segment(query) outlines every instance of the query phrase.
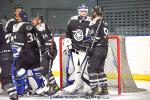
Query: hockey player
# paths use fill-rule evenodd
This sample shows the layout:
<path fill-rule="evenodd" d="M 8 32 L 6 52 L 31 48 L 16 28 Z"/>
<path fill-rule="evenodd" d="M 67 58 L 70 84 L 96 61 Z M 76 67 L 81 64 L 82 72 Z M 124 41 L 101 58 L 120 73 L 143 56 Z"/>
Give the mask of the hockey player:
<path fill-rule="evenodd" d="M 48 85 L 49 83 L 49 87 L 50 85 L 53 89 L 50 94 L 51 95 L 55 93 L 60 90 L 58 85 L 57 84 L 55 79 L 52 73 L 52 65 L 51 67 L 52 63 L 50 66 L 50 61 L 51 59 L 51 64 L 55 58 L 57 54 L 57 50 L 56 45 L 53 39 L 52 40 L 53 36 L 52 38 L 52 33 L 48 27 L 43 21 L 43 19 L 44 21 L 43 16 L 37 15 L 37 17 L 36 17 L 38 20 L 38 25 L 36 27 L 38 31 L 37 33 L 42 35 L 43 39 L 44 39 L 46 48 L 45 49 L 43 53 L 42 54 L 42 60 L 40 64 L 40 66 L 44 68 L 44 70 L 42 70 L 42 75 L 47 78 L 48 81 L 49 79 Z"/>
<path fill-rule="evenodd" d="M 12 33 L 13 25 L 17 23 L 18 15 L 19 12 L 23 10 L 23 8 L 19 5 L 17 5 L 16 7 L 15 5 L 14 12 L 15 17 L 11 19 L 6 23 L 5 30 L 6 32 L 3 31 L 2 33 L 5 33 L 5 41 L 6 43 L 2 45 L 4 47 L 2 48 L 1 49 L 1 50 L 6 51 L 8 50 L 11 51 L 10 46 L 10 44 L 9 44 L 12 38 L 11 37 Z M 3 71 L 4 69 L 3 74 L 5 74 L 8 72 L 9 74 L 11 70 L 11 65 L 13 63 L 9 61 L 12 61 L 12 55 L 9 54 L 11 53 L 3 53 L 3 55 L 1 55 L 2 59 L 4 55 L 7 59 L 7 56 L 9 60 L 7 63 L 7 60 L 3 61 L 4 60 L 0 60 L 4 62 L 2 63 L 4 66 L 8 66 L 4 68 L 3 66 L 2 69 Z M 6 82 L 8 83 L 4 86 L 5 82 L 2 83 L 2 87 L 3 87 L 5 88 L 3 89 L 10 90 L 12 88 L 14 89 L 13 91 L 12 89 L 12 93 L 9 91 L 8 93 L 13 95 L 9 95 L 11 99 L 16 98 L 15 96 L 16 96 L 14 91 L 15 91 L 15 89 L 14 87 L 11 81 L 12 81 L 10 77 L 11 76 L 7 76 L 10 78 L 7 78 L 6 77 L 7 81 L 9 80 L 9 82 Z M 2 80 L 5 79 L 5 78 L 2 78 Z M 7 75 L 3 75 L 5 76 Z"/>
<path fill-rule="evenodd" d="M 12 81 L 11 72 L 12 58 L 12 54 L 10 44 L 9 44 L 5 41 L 7 41 L 5 38 L 7 34 L 4 30 L 2 23 L 0 23 L 0 58 L 1 74 L 1 80 L 3 89 L 7 92 L 10 98 L 10 100 L 18 100 L 18 98 L 16 88 Z"/>
<path fill-rule="evenodd" d="M 87 7 L 83 4 L 78 7 L 78 13 L 79 15 L 71 17 L 71 18 L 68 23 L 66 35 L 66 38 L 64 40 L 64 47 L 69 47 L 70 51 L 72 52 L 74 67 L 75 70 L 72 75 L 75 75 L 72 77 L 76 78 L 73 80 L 75 80 L 73 84 L 63 89 L 66 91 L 70 93 L 73 93 L 80 88 L 83 87 L 83 82 L 81 78 L 81 73 L 82 71 L 81 64 L 83 60 L 86 50 L 87 46 L 86 48 L 86 33 L 88 29 L 88 28 L 91 18 L 87 16 L 88 12 L 88 7 Z M 72 50 L 71 48 L 72 46 Z M 85 85 L 87 85 L 86 83 Z M 88 92 L 88 89 L 87 90 Z"/>
<path fill-rule="evenodd" d="M 19 11 L 18 23 L 13 26 L 13 31 L 12 38 L 13 36 L 12 43 L 12 50 L 14 58 L 12 67 L 12 78 L 15 85 L 16 85 L 17 91 L 18 94 L 22 95 L 25 93 L 29 86 L 31 86 L 33 94 L 34 93 L 35 93 L 37 89 L 38 89 L 44 85 L 44 79 L 40 73 L 39 70 L 40 70 L 39 65 L 40 67 L 40 57 L 39 48 L 37 42 L 34 37 L 35 33 L 35 31 L 33 25 L 28 22 L 28 20 L 27 16 L 25 12 L 21 11 L 20 13 Z"/>
<path fill-rule="evenodd" d="M 14 18 L 11 19 L 7 21 L 5 28 L 8 33 L 12 33 L 13 25 L 17 23 L 18 22 L 18 18 L 19 16 L 18 15 L 20 11 L 23 11 L 23 7 L 20 5 L 16 5 L 14 8 L 14 13 L 13 11 L 14 15 Z"/>
<path fill-rule="evenodd" d="M 108 33 L 108 26 L 106 22 L 103 17 L 104 12 L 103 7 L 99 6 L 95 6 L 93 9 L 92 21 L 90 22 L 89 29 L 89 35 L 93 38 L 90 45 L 91 45 L 89 49 L 87 49 L 87 54 L 88 54 L 90 58 L 89 59 L 89 65 L 87 70 L 88 70 L 90 84 L 92 91 L 93 92 L 88 93 L 87 97 L 94 97 L 98 96 L 98 97 L 103 95 L 104 96 L 105 94 L 105 98 L 108 97 L 107 81 L 106 74 L 104 72 L 104 68 L 105 60 L 107 56 L 108 48 L 108 41 L 107 37 Z M 101 88 L 101 91 L 98 89 Z"/>

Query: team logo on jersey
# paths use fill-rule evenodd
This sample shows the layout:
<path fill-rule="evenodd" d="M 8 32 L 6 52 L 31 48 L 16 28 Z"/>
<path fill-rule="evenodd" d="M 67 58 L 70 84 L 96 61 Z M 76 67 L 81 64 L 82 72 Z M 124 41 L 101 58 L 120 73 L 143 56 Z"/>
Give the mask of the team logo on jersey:
<path fill-rule="evenodd" d="M 33 26 L 29 25 L 27 25 L 26 28 L 28 30 L 32 30 Z"/>
<path fill-rule="evenodd" d="M 83 31 L 80 29 L 75 29 L 77 30 L 73 31 L 74 35 L 73 36 L 76 41 L 82 41 L 84 37 Z"/>

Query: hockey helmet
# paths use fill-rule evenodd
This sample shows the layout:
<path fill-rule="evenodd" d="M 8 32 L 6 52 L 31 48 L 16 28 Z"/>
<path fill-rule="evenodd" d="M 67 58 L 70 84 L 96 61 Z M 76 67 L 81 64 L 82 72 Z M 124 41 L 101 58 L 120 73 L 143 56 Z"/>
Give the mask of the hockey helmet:
<path fill-rule="evenodd" d="M 86 11 L 88 14 L 88 7 L 83 4 L 81 4 L 78 8 L 78 13 L 80 16 L 81 11 Z"/>
<path fill-rule="evenodd" d="M 99 4 L 97 7 L 96 5 L 93 9 L 93 12 L 97 12 L 95 13 L 99 16 L 101 16 L 105 13 L 104 12 L 103 6 L 102 8 Z"/>
<path fill-rule="evenodd" d="M 41 15 L 37 14 L 36 18 L 40 19 L 42 23 L 44 21 L 44 17 Z"/>
<path fill-rule="evenodd" d="M 22 9 L 23 11 L 23 7 L 21 5 L 17 5 L 14 7 L 14 11 L 15 13 L 16 9 Z"/>

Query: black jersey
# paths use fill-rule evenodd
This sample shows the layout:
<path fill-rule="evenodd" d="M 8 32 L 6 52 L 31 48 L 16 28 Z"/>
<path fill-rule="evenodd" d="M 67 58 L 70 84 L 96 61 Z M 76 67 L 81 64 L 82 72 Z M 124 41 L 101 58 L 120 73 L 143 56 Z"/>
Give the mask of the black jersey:
<path fill-rule="evenodd" d="M 3 25 L 1 23 L 0 26 L 0 46 L 5 43 L 5 34 L 3 29 Z"/>
<path fill-rule="evenodd" d="M 101 22 L 100 24 L 100 19 L 96 20 L 97 21 L 93 20 L 92 20 L 89 25 L 89 32 L 88 33 L 89 37 L 92 37 L 90 38 L 94 37 L 96 33 L 96 30 L 98 30 L 98 34 L 97 35 L 95 38 L 96 38 L 96 39 L 95 43 L 96 41 L 95 46 L 108 46 L 108 41 L 107 37 L 108 33 L 108 25 L 106 21 L 105 20 L 101 20 Z M 98 25 L 101 24 L 100 26 L 99 29 L 98 29 Z"/>
<path fill-rule="evenodd" d="M 5 28 L 8 33 L 12 33 L 13 29 L 13 25 L 17 23 L 18 23 L 16 19 L 14 18 L 13 18 L 8 21 L 7 22 Z"/>
<path fill-rule="evenodd" d="M 21 23 L 14 24 L 13 29 L 13 37 L 12 35 L 13 39 L 12 41 L 14 45 L 24 46 L 22 47 L 32 49 L 38 48 L 38 46 L 34 36 L 35 35 L 35 31 L 33 26 L 28 22 L 19 22 Z"/>
<path fill-rule="evenodd" d="M 38 31 L 38 34 L 42 35 L 43 39 L 45 42 L 45 46 L 49 48 L 51 47 L 52 39 L 52 33 L 48 27 L 45 23 L 42 23 L 40 24 L 36 27 Z M 54 46 L 52 47 L 56 48 L 56 45 L 54 41 Z"/>
<path fill-rule="evenodd" d="M 87 32 L 86 30 L 88 29 L 90 21 L 90 17 L 86 17 L 86 19 L 82 20 L 83 19 L 79 16 L 73 16 L 70 20 L 67 27 L 66 37 L 72 39 L 72 44 L 73 48 L 77 49 L 78 50 L 85 50 L 86 48 L 86 44 L 84 42 L 86 39 L 86 32 Z"/>
<path fill-rule="evenodd" d="M 10 50 L 11 48 L 10 49 L 10 44 L 7 43 L 7 37 L 6 39 L 7 33 L 8 32 L 5 32 L 2 24 L 0 24 L 0 51 L 5 50 Z"/>
<path fill-rule="evenodd" d="M 8 32 L 5 32 L 2 24 L 0 24 L 0 62 L 4 60 L 7 60 L 12 58 L 11 48 L 10 44 L 7 43 L 6 41 L 7 41 L 5 37 L 6 37 L 7 33 Z"/>

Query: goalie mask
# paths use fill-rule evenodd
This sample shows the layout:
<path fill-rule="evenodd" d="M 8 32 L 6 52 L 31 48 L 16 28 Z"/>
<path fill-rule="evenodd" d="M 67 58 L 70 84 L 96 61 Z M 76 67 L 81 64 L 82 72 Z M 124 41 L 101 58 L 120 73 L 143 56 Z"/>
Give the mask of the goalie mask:
<path fill-rule="evenodd" d="M 88 15 L 88 7 L 83 4 L 81 4 L 78 8 L 78 14 L 81 15 L 81 13 L 85 11 L 85 13 L 86 11 Z M 86 14 L 86 16 L 87 16 L 87 15 Z"/>

